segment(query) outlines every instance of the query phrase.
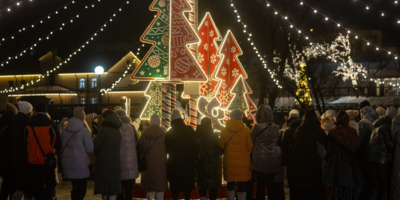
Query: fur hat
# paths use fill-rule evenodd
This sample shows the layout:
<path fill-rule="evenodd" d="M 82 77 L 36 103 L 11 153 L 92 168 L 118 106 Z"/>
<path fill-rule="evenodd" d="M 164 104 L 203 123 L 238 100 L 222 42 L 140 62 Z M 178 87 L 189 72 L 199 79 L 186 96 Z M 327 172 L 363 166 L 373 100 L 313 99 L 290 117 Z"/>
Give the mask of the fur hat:
<path fill-rule="evenodd" d="M 346 111 L 349 116 L 349 120 L 351 121 L 355 119 L 355 117 L 359 115 L 359 111 L 357 110 L 346 110 Z"/>
<path fill-rule="evenodd" d="M 153 114 L 151 117 L 150 121 L 150 125 L 154 125 L 159 126 L 161 125 L 161 120 L 158 114 Z"/>
<path fill-rule="evenodd" d="M 33 111 L 33 107 L 29 102 L 25 101 L 18 101 L 18 106 L 19 112 L 26 114 L 31 113 Z"/>
<path fill-rule="evenodd" d="M 41 102 L 42 103 L 37 104 L 34 109 L 36 113 L 40 112 L 47 113 L 47 105 L 45 103 Z"/>
<path fill-rule="evenodd" d="M 232 111 L 230 115 L 230 116 L 232 119 L 241 120 L 243 119 L 243 116 L 242 111 L 238 110 L 240 109 L 236 109 Z"/>
<path fill-rule="evenodd" d="M 175 109 L 175 111 L 174 109 L 171 115 L 171 121 L 173 121 L 177 119 L 182 119 L 182 118 L 181 114 L 179 110 Z"/>
<path fill-rule="evenodd" d="M 5 107 L 5 111 L 8 112 L 6 111 L 11 112 L 13 113 L 16 114 L 18 113 L 18 109 L 13 105 L 11 103 L 7 103 Z"/>
<path fill-rule="evenodd" d="M 289 113 L 289 119 L 293 118 L 298 117 L 300 116 L 299 111 L 295 109 L 292 109 Z"/>
<path fill-rule="evenodd" d="M 83 108 L 81 107 L 75 107 L 73 111 L 73 117 L 77 118 L 83 121 L 84 119 L 85 121 L 86 115 Z"/>
<path fill-rule="evenodd" d="M 384 108 L 380 106 L 376 108 L 376 112 L 378 113 L 379 117 L 386 115 L 386 111 L 385 108 Z"/>

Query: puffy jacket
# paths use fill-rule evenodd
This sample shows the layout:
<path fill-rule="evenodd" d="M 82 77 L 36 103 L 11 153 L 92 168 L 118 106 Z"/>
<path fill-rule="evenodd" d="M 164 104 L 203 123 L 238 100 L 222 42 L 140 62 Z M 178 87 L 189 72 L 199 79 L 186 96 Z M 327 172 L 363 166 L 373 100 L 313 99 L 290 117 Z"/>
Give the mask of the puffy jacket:
<path fill-rule="evenodd" d="M 263 120 L 254 126 L 251 132 L 251 137 L 254 145 L 252 161 L 252 169 L 255 171 L 265 173 L 274 173 L 277 171 L 280 160 L 281 154 L 281 148 L 277 144 L 279 137 L 279 129 L 276 125 L 272 125 L 273 117 L 272 110 L 269 106 L 265 105 L 260 107 L 256 115 L 261 115 L 265 116 Z"/>
<path fill-rule="evenodd" d="M 167 157 L 165 141 L 165 131 L 160 126 L 152 125 L 144 130 L 140 138 L 140 144 L 142 148 L 147 148 L 149 144 L 153 141 L 153 143 L 146 153 L 145 157 L 146 161 L 146 171 L 142 172 L 141 177 L 141 189 L 147 191 L 163 192 L 168 190 L 167 175 L 167 171 L 166 167 Z"/>
<path fill-rule="evenodd" d="M 88 153 L 92 153 L 94 147 L 90 131 L 85 126 L 83 121 L 74 117 L 69 120 L 67 127 L 63 130 L 62 141 L 64 151 L 63 152 L 61 158 L 62 159 L 63 173 L 64 177 L 70 179 L 78 179 L 89 178 L 90 174 L 88 166 L 89 166 L 89 158 Z"/>
<path fill-rule="evenodd" d="M 122 140 L 120 149 L 121 163 L 121 180 L 129 180 L 136 179 L 139 175 L 138 167 L 137 162 L 137 155 L 136 146 L 138 143 L 137 138 L 140 138 L 139 137 L 136 131 L 131 124 L 125 123 L 124 123 L 121 128 L 122 134 Z M 126 117 L 128 116 L 124 116 L 122 117 Z"/>
<path fill-rule="evenodd" d="M 382 164 L 387 164 L 387 160 L 388 154 L 392 152 L 393 150 L 393 145 L 391 133 L 391 127 L 392 121 L 390 117 L 389 116 L 385 116 L 380 118 L 374 123 L 375 130 L 374 128 L 373 132 L 372 132 L 369 144 L 368 161 L 369 162 L 377 163 Z"/>
<path fill-rule="evenodd" d="M 390 199 L 400 199 L 400 115 L 398 115 L 393 119 L 392 124 L 392 140 L 394 144 L 394 157 L 392 174 L 391 178 L 390 191 L 391 191 L 390 195 Z"/>
<path fill-rule="evenodd" d="M 220 138 L 219 143 L 220 148 L 225 149 L 224 156 L 223 166 L 224 172 L 224 179 L 228 182 L 243 182 L 251 180 L 251 171 L 250 154 L 253 149 L 253 143 L 251 139 L 250 132 L 249 128 L 245 127 L 245 126 L 242 120 L 231 119 L 226 122 L 226 127 L 222 129 Z M 238 133 L 234 136 L 227 147 L 224 146 L 229 139 L 236 131 Z"/>
<path fill-rule="evenodd" d="M 49 153 L 55 153 L 55 148 L 59 149 L 61 145 L 60 137 L 56 131 L 57 129 L 53 122 L 48 118 L 47 113 L 36 113 L 34 117 L 33 117 L 28 121 L 24 135 L 27 142 L 28 162 L 35 165 L 44 165 L 45 161 L 44 157 L 39 147 L 36 139 L 33 133 L 32 127 L 34 129 L 45 155 Z"/>

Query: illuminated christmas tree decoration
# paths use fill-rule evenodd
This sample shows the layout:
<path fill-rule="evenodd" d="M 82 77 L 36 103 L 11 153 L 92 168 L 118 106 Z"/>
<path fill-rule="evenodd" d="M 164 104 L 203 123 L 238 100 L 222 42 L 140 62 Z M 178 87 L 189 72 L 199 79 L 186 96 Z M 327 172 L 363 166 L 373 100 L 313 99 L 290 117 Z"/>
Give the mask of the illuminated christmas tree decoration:
<path fill-rule="evenodd" d="M 142 112 L 140 118 L 144 120 L 149 120 L 153 114 L 157 114 L 162 117 L 162 83 L 151 81 L 148 86 L 145 93 L 145 96 L 149 98 L 148 102 L 147 102 L 145 107 Z"/>
<path fill-rule="evenodd" d="M 300 102 L 302 105 L 306 105 L 310 106 L 312 102 L 312 100 L 309 87 L 308 86 L 308 82 L 305 70 L 306 65 L 303 61 L 300 65 L 301 70 L 300 74 L 300 78 L 298 82 L 298 86 L 297 88 L 296 95 L 300 101 L 298 102 L 297 98 L 296 100 L 295 98 L 295 104 L 300 106 Z"/>

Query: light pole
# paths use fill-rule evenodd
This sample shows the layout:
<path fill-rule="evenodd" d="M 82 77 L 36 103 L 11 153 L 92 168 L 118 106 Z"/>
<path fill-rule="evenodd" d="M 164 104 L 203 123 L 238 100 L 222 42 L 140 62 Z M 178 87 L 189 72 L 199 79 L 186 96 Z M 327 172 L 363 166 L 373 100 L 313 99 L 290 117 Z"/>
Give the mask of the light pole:
<path fill-rule="evenodd" d="M 97 66 L 95 69 L 95 73 L 98 75 L 99 79 L 99 97 L 100 111 L 102 108 L 102 102 L 101 87 L 101 76 L 104 72 L 104 68 L 101 66 Z"/>

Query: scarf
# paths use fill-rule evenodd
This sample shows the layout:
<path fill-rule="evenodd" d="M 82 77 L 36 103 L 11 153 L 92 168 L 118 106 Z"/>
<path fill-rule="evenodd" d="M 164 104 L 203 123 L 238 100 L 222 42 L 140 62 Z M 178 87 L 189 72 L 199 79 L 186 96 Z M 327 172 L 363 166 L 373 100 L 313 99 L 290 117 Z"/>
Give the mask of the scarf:
<path fill-rule="evenodd" d="M 336 117 L 337 123 L 336 127 L 330 132 L 333 133 L 333 138 L 343 145 L 347 148 L 354 154 L 360 144 L 359 143 L 357 135 L 357 131 L 353 128 L 349 126 L 349 115 L 344 111 L 340 111 Z"/>

